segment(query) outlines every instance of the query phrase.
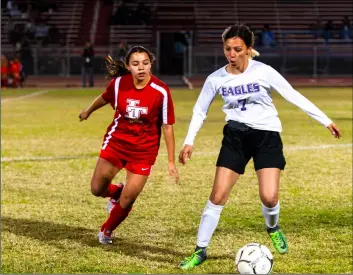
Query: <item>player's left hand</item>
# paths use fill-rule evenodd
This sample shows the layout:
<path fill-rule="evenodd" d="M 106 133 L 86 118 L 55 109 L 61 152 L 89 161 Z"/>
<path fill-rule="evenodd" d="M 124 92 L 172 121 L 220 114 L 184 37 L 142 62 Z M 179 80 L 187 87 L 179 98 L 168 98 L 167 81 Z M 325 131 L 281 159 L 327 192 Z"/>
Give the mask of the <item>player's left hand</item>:
<path fill-rule="evenodd" d="M 171 162 L 169 162 L 168 165 L 169 175 L 175 178 L 175 183 L 178 184 L 179 180 L 179 174 L 177 169 L 175 165 L 175 163 Z"/>
<path fill-rule="evenodd" d="M 340 139 L 338 138 L 342 137 L 342 135 L 340 131 L 337 126 L 333 123 L 331 123 L 331 124 L 327 126 L 327 127 L 331 133 L 334 137 Z"/>

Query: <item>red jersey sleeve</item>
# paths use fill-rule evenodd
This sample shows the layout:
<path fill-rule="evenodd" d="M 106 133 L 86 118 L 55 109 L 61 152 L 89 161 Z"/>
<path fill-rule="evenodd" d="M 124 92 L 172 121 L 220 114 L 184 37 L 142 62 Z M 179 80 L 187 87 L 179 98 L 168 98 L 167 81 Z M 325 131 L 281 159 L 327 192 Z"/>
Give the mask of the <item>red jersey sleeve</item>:
<path fill-rule="evenodd" d="M 169 88 L 166 86 L 165 85 L 165 89 L 167 93 L 167 100 L 165 99 L 167 102 L 167 104 L 163 104 L 163 123 L 171 125 L 175 123 L 174 105 L 173 102 Z"/>
<path fill-rule="evenodd" d="M 102 98 L 111 105 L 114 110 L 115 102 L 115 84 L 116 78 L 115 78 L 111 80 L 106 89 L 102 94 Z"/>

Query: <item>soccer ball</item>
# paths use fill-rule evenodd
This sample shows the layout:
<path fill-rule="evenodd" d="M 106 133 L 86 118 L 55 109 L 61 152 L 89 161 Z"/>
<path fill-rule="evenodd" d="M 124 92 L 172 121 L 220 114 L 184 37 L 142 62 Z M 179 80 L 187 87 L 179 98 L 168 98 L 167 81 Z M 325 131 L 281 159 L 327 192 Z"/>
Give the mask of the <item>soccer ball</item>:
<path fill-rule="evenodd" d="M 269 249 L 265 246 L 258 243 L 249 243 L 238 250 L 235 260 L 236 268 L 240 274 L 268 274 L 271 272 L 273 265 L 273 257 Z"/>

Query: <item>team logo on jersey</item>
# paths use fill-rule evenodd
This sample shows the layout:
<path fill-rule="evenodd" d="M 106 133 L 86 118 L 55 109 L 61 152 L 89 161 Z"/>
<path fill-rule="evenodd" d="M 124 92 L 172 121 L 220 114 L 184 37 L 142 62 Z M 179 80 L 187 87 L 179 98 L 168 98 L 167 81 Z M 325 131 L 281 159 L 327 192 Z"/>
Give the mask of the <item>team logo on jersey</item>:
<path fill-rule="evenodd" d="M 240 95 L 244 94 L 255 93 L 260 91 L 260 85 L 257 83 L 250 83 L 248 84 L 241 85 L 235 86 L 228 86 L 226 87 L 222 86 L 219 88 L 219 92 L 224 96 Z"/>
<path fill-rule="evenodd" d="M 131 99 L 127 99 L 127 105 L 126 109 L 127 115 L 126 113 L 125 117 L 135 120 L 139 119 L 141 114 L 147 114 L 148 110 L 148 108 L 146 107 L 141 107 L 137 105 L 140 103 L 140 100 Z"/>

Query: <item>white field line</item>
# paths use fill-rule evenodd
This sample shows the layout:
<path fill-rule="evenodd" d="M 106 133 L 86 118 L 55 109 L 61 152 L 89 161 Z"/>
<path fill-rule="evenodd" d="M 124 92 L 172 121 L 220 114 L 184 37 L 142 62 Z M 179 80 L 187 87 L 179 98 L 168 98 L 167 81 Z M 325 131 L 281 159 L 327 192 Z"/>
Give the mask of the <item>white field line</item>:
<path fill-rule="evenodd" d="M 32 93 L 21 96 L 9 98 L 3 99 L 1 99 L 1 103 L 9 102 L 12 101 L 25 99 L 37 96 L 48 93 L 50 91 L 46 90 L 42 90 L 40 91 L 39 91 Z"/>
<path fill-rule="evenodd" d="M 98 158 L 98 151 L 96 156 L 57 156 L 30 156 L 8 157 L 2 157 L 1 160 L 2 163 L 14 162 L 29 161 L 45 161 L 66 160 L 77 159 L 94 158 Z M 343 148 L 352 147 L 353 144 L 327 144 L 329 145 L 306 146 L 296 146 L 288 147 L 284 148 L 284 151 L 293 151 L 312 150 L 316 150 L 334 148 Z M 193 156 L 216 156 L 219 152 L 214 151 L 212 152 L 197 152 L 193 153 Z M 161 153 L 160 156 L 166 156 L 168 153 Z"/>

